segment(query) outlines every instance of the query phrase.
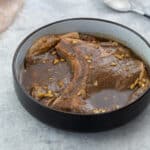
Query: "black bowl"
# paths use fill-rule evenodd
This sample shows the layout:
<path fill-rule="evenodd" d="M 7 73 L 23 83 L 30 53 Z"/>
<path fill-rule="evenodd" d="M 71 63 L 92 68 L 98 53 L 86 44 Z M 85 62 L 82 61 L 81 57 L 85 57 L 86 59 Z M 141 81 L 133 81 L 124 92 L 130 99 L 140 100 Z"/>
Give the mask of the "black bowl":
<path fill-rule="evenodd" d="M 150 61 L 149 57 L 150 55 L 150 46 L 148 42 L 140 35 L 127 27 L 117 23 L 109 21 L 99 19 L 85 18 L 76 18 L 72 19 L 68 19 L 55 22 L 42 27 L 38 29 L 25 38 L 22 42 L 17 49 L 13 59 L 13 66 L 12 64 L 13 71 L 14 83 L 15 89 L 21 103 L 26 109 L 29 112 L 34 116 L 40 120 L 50 125 L 60 128 L 69 130 L 78 131 L 89 132 L 106 130 L 125 124 L 139 114 L 148 104 L 150 96 L 150 88 L 141 96 L 137 100 L 130 104 L 124 107 L 114 111 L 101 114 L 81 114 L 64 112 L 49 108 L 41 104 L 36 100 L 29 95 L 24 89 L 20 83 L 20 72 L 23 67 L 23 63 L 26 53 L 28 49 L 32 44 L 34 40 L 44 35 L 49 34 L 53 34 L 64 33 L 74 31 L 82 32 L 92 34 L 97 36 L 101 35 L 110 37 L 114 39 L 118 40 L 133 50 L 137 55 L 142 58 L 149 67 L 150 65 Z"/>

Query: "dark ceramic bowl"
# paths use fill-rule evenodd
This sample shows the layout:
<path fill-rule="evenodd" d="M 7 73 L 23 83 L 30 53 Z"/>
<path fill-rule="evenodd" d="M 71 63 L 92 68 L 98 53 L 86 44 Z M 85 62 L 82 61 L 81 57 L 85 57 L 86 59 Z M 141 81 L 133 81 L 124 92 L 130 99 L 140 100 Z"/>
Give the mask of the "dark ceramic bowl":
<path fill-rule="evenodd" d="M 34 116 L 40 120 L 48 124 L 59 128 L 76 131 L 82 131 L 87 132 L 105 130 L 109 129 L 125 124 L 139 114 L 148 104 L 150 96 L 150 89 L 148 90 L 140 97 L 134 102 L 118 110 L 101 114 L 80 114 L 64 112 L 52 109 L 45 106 L 41 104 L 36 100 L 29 95 L 24 89 L 20 83 L 20 72 L 23 66 L 25 56 L 28 49 L 36 39 L 44 35 L 49 34 L 53 34 L 64 33 L 74 31 L 82 32 L 92 34 L 97 36 L 101 35 L 110 37 L 114 39 L 118 40 L 130 48 L 150 67 L 150 46 L 148 42 L 140 35 L 127 27 L 117 23 L 109 21 L 99 19 L 85 18 L 75 18 L 73 19 L 68 19 L 55 22 L 42 27 L 38 29 L 25 38 L 22 42 L 17 49 L 13 59 L 13 71 L 14 83 L 15 89 L 21 103 L 26 109 L 29 112 Z"/>

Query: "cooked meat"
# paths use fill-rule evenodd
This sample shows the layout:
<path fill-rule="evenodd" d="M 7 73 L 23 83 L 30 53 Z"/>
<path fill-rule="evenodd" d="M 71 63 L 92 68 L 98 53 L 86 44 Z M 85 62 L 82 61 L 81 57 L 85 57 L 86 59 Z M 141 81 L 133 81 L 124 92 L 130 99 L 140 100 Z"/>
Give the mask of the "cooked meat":
<path fill-rule="evenodd" d="M 64 90 L 60 96 L 56 99 L 52 105 L 52 107 L 57 107 L 55 108 L 61 107 L 58 109 L 68 110 L 70 107 L 70 110 L 75 111 L 83 111 L 81 110 L 82 104 L 82 99 L 86 98 L 86 84 L 88 76 L 88 72 L 89 72 L 88 68 L 88 64 L 87 64 L 85 59 L 84 58 L 80 53 L 80 51 L 78 51 L 72 48 L 72 44 L 70 45 L 64 41 L 66 40 L 64 39 L 62 39 L 56 47 L 57 52 L 62 56 L 69 62 L 73 73 L 73 77 L 70 83 Z"/>
<path fill-rule="evenodd" d="M 118 50 L 118 47 L 117 47 L 111 51 L 108 50 L 103 48 L 104 47 L 100 47 L 96 48 L 97 44 L 93 44 L 85 42 L 80 40 L 68 39 L 67 38 L 62 40 L 61 41 L 56 47 L 56 49 L 59 48 L 58 52 L 65 48 L 64 47 L 64 46 L 68 49 L 68 53 L 73 50 L 79 53 L 80 57 L 78 56 L 77 56 L 78 61 L 81 56 L 85 61 L 85 63 L 82 62 L 82 71 L 88 64 L 88 73 L 89 71 L 88 78 L 87 87 L 91 89 L 91 91 L 94 87 L 94 82 L 97 81 L 98 86 L 97 86 L 99 89 L 104 88 L 110 88 L 125 89 L 127 88 L 137 79 L 144 68 L 144 63 L 134 58 L 131 58 L 129 53 L 127 49 L 123 50 Z M 78 70 L 73 70 L 74 73 Z M 90 69 L 90 67 L 91 66 L 94 68 Z M 123 58 L 118 58 L 119 56 Z M 71 43 L 75 42 L 75 44 Z"/>
<path fill-rule="evenodd" d="M 57 44 L 60 39 L 65 38 L 79 38 L 79 34 L 76 32 L 71 32 L 73 33 L 69 33 L 61 35 L 50 35 L 44 36 L 40 38 L 36 41 L 35 42 L 31 47 L 28 52 L 27 56 L 25 57 L 30 58 L 32 57 L 48 51 L 51 48 Z"/>
<path fill-rule="evenodd" d="M 112 110 L 117 109 L 124 106 L 129 103 L 134 101 L 148 89 L 150 85 L 150 80 L 144 63 L 131 52 L 132 51 L 119 43 L 111 40 L 96 37 L 84 34 L 80 34 L 76 32 L 64 34 L 58 35 L 48 35 L 41 38 L 36 41 L 29 50 L 26 57 L 25 64 L 25 72 L 23 73 L 23 77 L 22 82 L 27 90 L 28 90 L 31 96 L 38 100 L 45 105 L 60 110 L 72 112 L 89 113 L 101 113 Z M 98 101 L 93 100 L 95 93 L 102 97 Z M 107 96 L 102 96 L 104 92 Z M 50 72 L 44 70 L 49 70 L 50 67 Z M 50 77 L 52 80 L 49 81 Z M 105 93 L 110 92 L 107 94 Z"/>

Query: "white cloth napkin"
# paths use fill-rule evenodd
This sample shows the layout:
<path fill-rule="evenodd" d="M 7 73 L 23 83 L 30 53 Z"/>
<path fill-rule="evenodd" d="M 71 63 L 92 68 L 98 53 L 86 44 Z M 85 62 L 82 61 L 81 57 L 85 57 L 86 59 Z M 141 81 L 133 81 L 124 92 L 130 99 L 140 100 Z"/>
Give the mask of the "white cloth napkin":
<path fill-rule="evenodd" d="M 23 2 L 23 0 L 0 0 L 0 32 L 3 32 L 4 31 L 10 26 L 18 12 L 22 6 Z"/>

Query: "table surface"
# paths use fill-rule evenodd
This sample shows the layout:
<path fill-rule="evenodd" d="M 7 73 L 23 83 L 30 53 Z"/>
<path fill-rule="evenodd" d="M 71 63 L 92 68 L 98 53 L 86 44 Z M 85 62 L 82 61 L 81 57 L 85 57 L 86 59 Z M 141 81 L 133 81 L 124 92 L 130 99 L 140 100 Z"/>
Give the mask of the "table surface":
<path fill-rule="evenodd" d="M 77 133 L 69 132 L 53 128 L 42 123 L 33 117 L 22 107 L 17 98 L 14 89 L 13 85 L 11 65 L 13 56 L 17 46 L 29 33 L 41 26 L 54 21 L 67 18 L 78 17 L 92 17 L 105 19 L 115 21 L 123 24 L 135 30 L 145 37 L 150 42 L 150 20 L 144 17 L 137 14 L 131 13 L 118 13 L 110 9 L 103 4 L 102 0 L 77 0 L 79 1 L 71 0 L 43 0 L 45 1 L 37 0 L 26 0 L 23 8 L 18 17 L 12 26 L 4 33 L 0 34 L 0 96 L 0 150 L 70 150 L 80 150 L 84 149 L 91 150 L 134 150 L 138 149 L 143 150 L 150 150 L 150 105 L 146 108 L 144 112 L 137 117 L 137 118 L 126 125 L 116 129 L 109 131 L 105 132 L 93 133 Z M 141 1 L 146 3 L 142 6 L 146 9 L 150 8 L 150 0 Z"/>

